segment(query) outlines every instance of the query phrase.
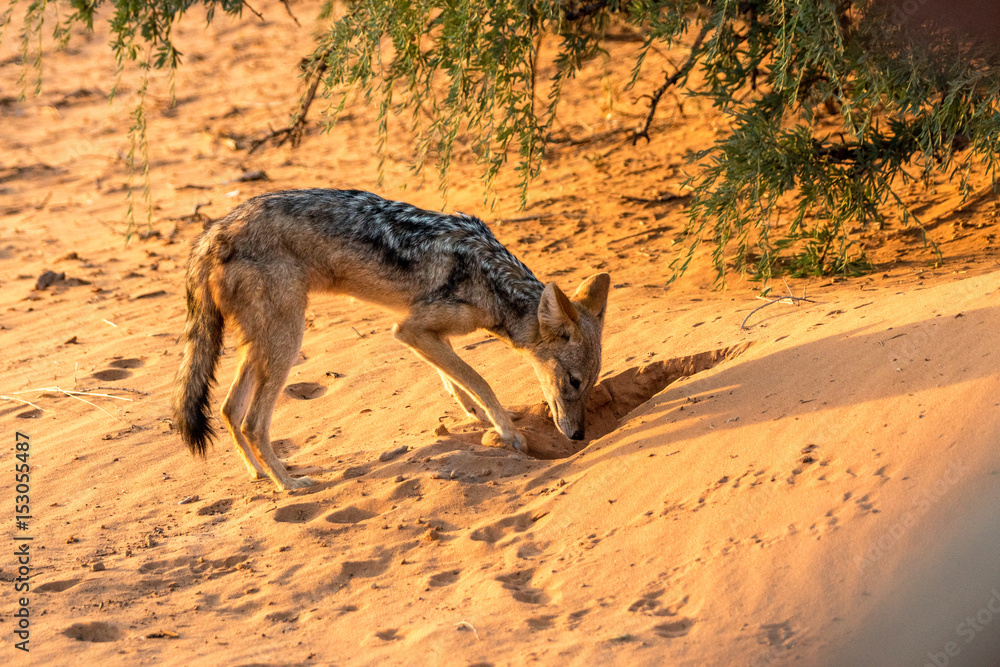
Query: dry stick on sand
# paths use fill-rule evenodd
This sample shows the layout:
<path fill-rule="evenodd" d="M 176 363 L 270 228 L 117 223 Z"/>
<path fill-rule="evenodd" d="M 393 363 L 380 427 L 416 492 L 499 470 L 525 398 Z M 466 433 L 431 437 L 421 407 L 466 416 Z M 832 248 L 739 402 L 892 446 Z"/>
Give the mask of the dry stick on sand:
<path fill-rule="evenodd" d="M 660 226 L 622 237 L 613 239 L 607 243 L 609 245 L 630 239 L 642 236 L 669 230 L 673 228 L 672 224 L 671 225 Z"/>
<path fill-rule="evenodd" d="M 44 409 L 37 405 L 26 400 L 4 395 L 0 395 L 0 400 L 6 400 L 10 401 L 19 402 L 30 406 L 40 411 L 49 412 L 49 410 Z"/>
<path fill-rule="evenodd" d="M 475 635 L 477 640 L 481 639 L 480 638 L 478 632 L 474 626 L 470 622 L 466 621 L 460 621 L 456 626 L 457 628 L 462 629 L 467 629 L 472 631 Z"/>
<path fill-rule="evenodd" d="M 125 401 L 132 402 L 133 399 L 98 393 L 69 390 L 54 386 L 52 387 L 44 387 L 16 392 L 12 392 L 15 396 L 27 393 L 44 392 L 50 392 L 61 393 L 98 409 L 113 418 L 119 419 L 125 423 L 129 423 L 125 418 L 118 417 L 90 401 L 80 398 L 80 396 L 88 396 L 110 398 Z M 10 400 L 19 401 L 33 405 L 24 400 L 6 396 L 0 396 L 0 398 L 4 398 Z M 35 406 L 38 409 L 43 410 L 41 407 Z"/>
<path fill-rule="evenodd" d="M 785 285 L 789 292 L 788 296 L 785 296 L 769 300 L 765 303 L 753 309 L 746 317 L 740 325 L 740 330 L 749 330 L 746 324 L 753 314 L 766 307 L 776 303 L 783 302 L 798 305 L 800 302 L 815 303 L 817 302 L 806 297 L 806 289 L 803 288 L 803 297 L 797 297 L 793 295 L 786 281 Z M 756 298 L 767 298 L 762 295 Z"/>
<path fill-rule="evenodd" d="M 634 196 L 624 195 L 620 195 L 621 199 L 632 202 L 646 204 L 659 204 L 673 202 L 673 201 L 690 199 L 693 195 L 689 194 L 677 194 L 668 192 L 662 194 L 655 198 L 645 198 Z"/>
<path fill-rule="evenodd" d="M 511 218 L 497 218 L 494 222 L 499 224 L 508 223 L 513 223 L 537 220 L 545 219 L 554 216 L 554 213 L 539 213 L 535 214 L 529 214 Z"/>

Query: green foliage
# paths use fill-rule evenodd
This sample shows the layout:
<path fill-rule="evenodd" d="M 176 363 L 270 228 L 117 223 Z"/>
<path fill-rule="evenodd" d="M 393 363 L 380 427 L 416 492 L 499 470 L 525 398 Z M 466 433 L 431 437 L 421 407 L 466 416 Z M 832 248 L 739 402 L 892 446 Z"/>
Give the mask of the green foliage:
<path fill-rule="evenodd" d="M 729 122 L 730 133 L 691 157 L 695 167 L 686 185 L 694 192 L 687 229 L 677 240 L 681 250 L 672 266 L 679 272 L 686 268 L 698 243 L 709 240 L 720 277 L 729 266 L 765 279 L 775 270 L 804 274 L 859 272 L 869 267 L 852 229 L 884 225 L 889 212 L 900 212 L 904 223 L 921 224 L 905 209 L 899 187 L 945 173 L 967 190 L 973 166 L 995 179 L 1000 126 L 1000 58 L 954 27 L 905 14 L 922 3 L 863 0 L 537 0 L 355 0 L 324 5 L 312 62 L 323 75 L 323 92 L 341 98 L 333 105 L 335 117 L 353 91 L 378 107 L 378 150 L 385 159 L 392 118 L 403 118 L 417 148 L 415 167 L 434 164 L 444 184 L 459 138 L 479 160 L 488 190 L 513 156 L 524 194 L 541 163 L 562 92 L 583 64 L 600 52 L 609 23 L 627 24 L 646 38 L 635 56 L 632 84 L 636 83 L 651 48 L 694 43 L 689 64 L 665 81 L 711 101 Z M 181 57 L 171 43 L 171 26 L 195 1 L 114 0 L 110 21 L 118 64 L 137 63 L 143 69 L 176 67 Z M 72 13 L 57 23 L 56 37 L 65 38 L 72 24 L 92 25 L 102 1 L 72 0 Z M 30 40 L 41 32 L 45 1 L 35 0 L 23 12 L 25 65 L 33 64 Z M 539 63 L 539 43 L 543 35 L 555 35 L 559 45 L 553 63 Z M 242 2 L 210 0 L 196 3 L 232 14 L 240 14 Z M 144 136 L 143 116 L 135 115 L 132 135 Z"/>
<path fill-rule="evenodd" d="M 379 104 L 379 151 L 384 156 L 388 139 L 388 120 L 391 114 L 407 114 L 416 140 L 418 169 L 432 155 L 444 184 L 459 133 L 470 137 L 470 148 L 482 166 L 488 190 L 511 153 L 516 153 L 524 191 L 540 165 L 545 141 L 564 82 L 597 50 L 599 42 L 594 36 L 606 19 L 606 13 L 586 31 L 563 19 L 563 5 L 558 2 L 463 0 L 378 1 L 363 0 L 351 3 L 321 36 L 314 58 L 326 60 L 326 90 L 362 90 L 368 100 L 375 96 Z M 538 39 L 546 30 L 555 30 L 562 37 L 560 52 L 544 99 L 538 88 Z M 329 3 L 324 14 L 332 17 L 337 8 Z"/>
<path fill-rule="evenodd" d="M 43 66 L 43 36 L 47 10 L 54 10 L 56 17 L 52 33 L 56 48 L 64 48 L 70 40 L 74 25 L 93 31 L 94 21 L 103 5 L 110 5 L 111 45 L 117 64 L 111 98 L 115 96 L 124 72 L 131 66 L 139 72 L 138 101 L 131 114 L 131 123 L 128 130 L 129 147 L 126 156 L 129 174 L 126 216 L 129 224 L 125 239 L 130 239 L 134 232 L 136 207 L 134 181 L 136 175 L 141 174 L 143 200 L 150 224 L 152 214 L 145 103 L 150 68 L 170 70 L 171 76 L 171 96 L 173 96 L 173 70 L 180 64 L 181 54 L 174 46 L 171 39 L 174 23 L 193 5 L 207 6 L 209 22 L 218 8 L 229 14 L 240 15 L 244 4 L 241 0 L 169 0 L 165 1 L 125 0 L 71 0 L 67 2 L 33 0 L 26 5 L 21 16 L 20 45 L 24 68 L 21 78 L 21 97 L 25 97 L 31 76 L 36 94 L 41 90 Z M 0 15 L 0 42 L 17 17 L 18 0 L 10 0 L 7 7 Z M 58 12 L 68 6 L 69 13 L 62 17 Z"/>
<path fill-rule="evenodd" d="M 783 255 L 794 251 L 787 266 L 801 273 L 854 273 L 868 264 L 847 233 L 848 223 L 884 225 L 886 209 L 900 207 L 904 221 L 914 221 L 895 190 L 901 185 L 942 172 L 958 178 L 963 189 L 968 189 L 969 165 L 981 164 L 994 179 L 1000 117 L 995 109 L 1000 96 L 1000 72 L 996 55 L 947 30 L 916 32 L 896 18 L 900 9 L 869 2 L 739 2 L 713 4 L 713 32 L 700 63 L 706 84 L 695 93 L 707 96 L 731 119 L 732 134 L 694 156 L 703 169 L 687 183 L 695 189 L 690 232 L 708 235 L 716 244 L 715 263 L 721 273 L 730 239 L 736 239 L 733 262 L 765 278 Z M 791 195 L 793 212 L 777 242 L 769 238 L 786 195 Z M 823 135 L 817 133 L 817 119 L 831 113 L 839 117 L 840 132 Z"/>

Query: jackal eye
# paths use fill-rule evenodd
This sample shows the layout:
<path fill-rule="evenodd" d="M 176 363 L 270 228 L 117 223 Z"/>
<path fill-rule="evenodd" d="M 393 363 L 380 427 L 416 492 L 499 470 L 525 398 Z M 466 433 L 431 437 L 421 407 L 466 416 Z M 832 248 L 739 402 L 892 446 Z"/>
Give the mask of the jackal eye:
<path fill-rule="evenodd" d="M 578 378 L 571 375 L 570 374 L 569 379 L 570 384 L 573 389 L 579 389 L 581 385 L 581 380 Z"/>

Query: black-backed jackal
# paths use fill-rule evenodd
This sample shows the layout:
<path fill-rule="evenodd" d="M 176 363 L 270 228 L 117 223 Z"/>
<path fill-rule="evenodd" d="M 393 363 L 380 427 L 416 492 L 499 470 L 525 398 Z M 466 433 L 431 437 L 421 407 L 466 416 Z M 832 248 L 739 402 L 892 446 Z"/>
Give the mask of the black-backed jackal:
<path fill-rule="evenodd" d="M 174 397 L 175 423 L 192 452 L 204 455 L 207 442 L 215 435 L 209 421 L 209 396 L 227 322 L 234 330 L 239 354 L 237 374 L 222 407 L 222 418 L 253 478 L 268 476 L 283 490 L 313 485 L 308 477 L 291 478 L 271 447 L 269 432 L 274 404 L 298 355 L 304 331 L 308 293 L 315 291 L 339 293 L 384 306 L 399 315 L 393 335 L 439 371 L 447 390 L 470 416 L 492 423 L 501 442 L 524 452 L 527 445 L 486 381 L 453 351 L 448 338 L 485 328 L 525 355 L 535 370 L 558 429 L 570 439 L 583 439 L 587 397 L 600 372 L 602 331 L 610 278 L 605 272 L 590 277 L 570 299 L 553 283 L 543 284 L 495 238 L 486 225 L 475 217 L 431 212 L 362 191 L 314 189 L 276 192 L 253 197 L 207 228 L 194 242 L 187 271 L 186 347 Z"/>

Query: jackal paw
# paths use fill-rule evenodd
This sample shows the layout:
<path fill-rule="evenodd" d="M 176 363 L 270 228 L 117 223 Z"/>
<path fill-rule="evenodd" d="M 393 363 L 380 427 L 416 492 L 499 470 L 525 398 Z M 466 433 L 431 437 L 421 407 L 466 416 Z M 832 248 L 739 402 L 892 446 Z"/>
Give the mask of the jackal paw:
<path fill-rule="evenodd" d="M 318 483 L 314 480 L 306 476 L 296 478 L 291 478 L 290 482 L 286 484 L 282 490 L 291 490 L 310 487 Z"/>
<path fill-rule="evenodd" d="M 519 432 L 512 430 L 507 434 L 507 437 L 495 430 L 489 430 L 484 433 L 481 442 L 484 446 L 495 447 L 505 447 L 512 448 L 517 451 L 523 453 L 527 453 L 527 447 L 525 438 Z"/>

